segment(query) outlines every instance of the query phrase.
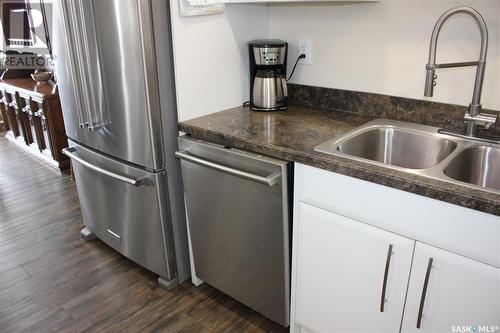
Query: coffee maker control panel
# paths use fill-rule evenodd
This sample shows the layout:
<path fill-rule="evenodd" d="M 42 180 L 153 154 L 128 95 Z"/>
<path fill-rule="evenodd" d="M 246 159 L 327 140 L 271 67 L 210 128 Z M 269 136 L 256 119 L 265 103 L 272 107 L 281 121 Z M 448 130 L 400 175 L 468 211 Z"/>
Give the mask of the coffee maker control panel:
<path fill-rule="evenodd" d="M 285 53 L 285 47 L 279 47 L 269 48 L 271 47 L 259 48 L 256 47 L 253 49 L 254 53 L 255 63 L 258 65 L 280 65 L 284 63 Z"/>

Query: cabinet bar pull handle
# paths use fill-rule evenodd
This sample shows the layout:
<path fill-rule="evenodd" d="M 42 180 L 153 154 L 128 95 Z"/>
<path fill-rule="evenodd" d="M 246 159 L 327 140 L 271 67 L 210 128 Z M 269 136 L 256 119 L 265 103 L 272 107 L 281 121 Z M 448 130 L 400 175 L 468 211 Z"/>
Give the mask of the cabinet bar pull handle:
<path fill-rule="evenodd" d="M 419 309 L 417 320 L 416 328 L 420 328 L 422 319 L 425 300 L 427 291 L 430 274 L 433 262 L 433 258 L 429 258 L 425 277 L 422 291 Z"/>
<path fill-rule="evenodd" d="M 384 306 L 386 299 L 385 300 L 386 293 L 386 289 L 387 285 L 388 275 L 392 253 L 393 245 L 389 244 L 386 260 L 385 268 L 384 273 L 382 291 L 381 295 L 380 308 L 380 312 L 384 312 Z"/>

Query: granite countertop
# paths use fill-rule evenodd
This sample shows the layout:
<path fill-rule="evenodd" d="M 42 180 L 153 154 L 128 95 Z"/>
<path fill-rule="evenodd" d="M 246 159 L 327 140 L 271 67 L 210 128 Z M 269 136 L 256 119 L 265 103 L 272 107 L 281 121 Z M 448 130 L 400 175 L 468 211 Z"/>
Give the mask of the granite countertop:
<path fill-rule="evenodd" d="M 375 116 L 354 113 L 325 111 L 319 108 L 304 106 L 290 106 L 286 112 L 255 112 L 246 107 L 238 107 L 179 123 L 179 129 L 195 138 L 282 159 L 301 163 L 409 192 L 480 211 L 500 216 L 500 195 L 486 190 L 459 185 L 414 174 L 409 174 L 403 171 L 314 151 L 315 146 L 375 119 Z"/>

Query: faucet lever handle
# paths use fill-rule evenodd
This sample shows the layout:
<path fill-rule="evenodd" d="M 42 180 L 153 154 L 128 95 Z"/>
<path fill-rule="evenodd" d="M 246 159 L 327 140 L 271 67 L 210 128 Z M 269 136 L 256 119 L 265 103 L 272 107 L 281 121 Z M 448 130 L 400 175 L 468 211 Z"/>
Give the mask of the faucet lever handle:
<path fill-rule="evenodd" d="M 465 121 L 474 124 L 482 126 L 487 130 L 491 129 L 490 128 L 495 126 L 498 118 L 497 114 L 484 113 L 480 113 L 475 116 L 473 116 L 468 112 L 467 112 L 464 117 Z"/>

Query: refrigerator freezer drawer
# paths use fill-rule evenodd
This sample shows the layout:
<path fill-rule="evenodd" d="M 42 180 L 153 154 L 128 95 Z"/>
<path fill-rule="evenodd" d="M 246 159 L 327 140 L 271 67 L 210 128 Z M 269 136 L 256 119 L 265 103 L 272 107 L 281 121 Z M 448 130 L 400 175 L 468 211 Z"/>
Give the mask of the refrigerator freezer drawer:
<path fill-rule="evenodd" d="M 124 164 L 70 141 L 70 146 L 65 153 L 71 157 L 85 225 L 103 241 L 117 251 L 144 267 L 168 280 L 175 278 L 175 259 L 167 256 L 174 253 L 171 242 L 171 232 L 168 226 L 162 223 L 162 218 L 168 221 L 167 209 L 168 195 L 166 189 L 167 180 L 165 171 L 157 173 L 151 173 L 141 169 Z M 159 201 L 160 193 L 163 200 Z"/>
<path fill-rule="evenodd" d="M 284 326 L 288 326 L 289 322 L 290 262 L 288 197 L 287 162 L 226 148 L 185 137 L 179 139 L 180 151 L 176 154 L 181 160 L 188 219 L 196 275 L 211 285 Z"/>

